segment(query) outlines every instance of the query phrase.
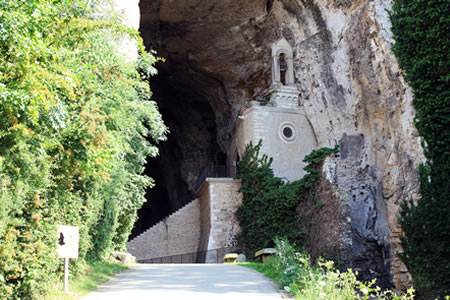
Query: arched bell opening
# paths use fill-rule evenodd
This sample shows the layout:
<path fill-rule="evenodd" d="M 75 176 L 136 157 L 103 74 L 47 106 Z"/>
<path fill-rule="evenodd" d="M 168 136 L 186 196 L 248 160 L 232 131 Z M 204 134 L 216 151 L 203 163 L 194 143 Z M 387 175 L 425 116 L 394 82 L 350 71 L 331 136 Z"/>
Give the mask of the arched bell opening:
<path fill-rule="evenodd" d="M 272 45 L 272 84 L 276 86 L 278 85 L 289 86 L 295 85 L 294 84 L 293 59 L 293 51 L 291 46 L 284 37 Z"/>

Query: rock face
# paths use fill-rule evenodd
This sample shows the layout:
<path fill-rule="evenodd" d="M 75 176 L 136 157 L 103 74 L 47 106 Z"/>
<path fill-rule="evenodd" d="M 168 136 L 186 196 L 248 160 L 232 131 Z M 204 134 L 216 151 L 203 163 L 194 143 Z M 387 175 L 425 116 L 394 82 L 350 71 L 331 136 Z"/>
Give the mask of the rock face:
<path fill-rule="evenodd" d="M 266 97 L 271 83 L 271 45 L 283 35 L 294 49 L 295 82 L 301 93 L 300 97 L 319 147 L 340 145 L 340 157 L 331 160 L 325 173 L 330 181 L 329 188 L 340 207 L 338 219 L 343 228 L 339 234 L 340 254 L 347 265 L 359 270 L 364 279 L 377 277 L 384 286 L 394 285 L 401 290 L 408 284 L 409 278 L 404 267 L 396 256 L 401 249 L 398 238 L 400 229 L 396 221 L 400 201 L 407 197 L 417 197 L 418 179 L 415 169 L 423 157 L 420 140 L 413 124 L 412 94 L 403 79 L 391 49 L 392 43 L 389 18 L 385 9 L 390 7 L 390 1 L 382 0 L 365 1 L 333 0 L 253 0 L 241 1 L 205 0 L 141 0 L 141 32 L 147 46 L 168 60 L 159 66 L 160 74 L 152 83 L 154 95 L 171 130 L 168 143 L 162 146 L 160 159 L 150 162 L 149 169 L 159 174 L 162 182 L 171 188 L 157 195 L 173 209 L 190 200 L 193 186 L 202 169 L 210 163 L 223 164 L 239 111 L 247 107 L 248 102 L 259 97 Z"/>
<path fill-rule="evenodd" d="M 126 264 L 132 265 L 132 264 L 136 263 L 136 258 L 132 255 L 128 253 L 114 251 L 112 252 L 111 253 L 110 258 L 111 258 L 116 261 Z"/>

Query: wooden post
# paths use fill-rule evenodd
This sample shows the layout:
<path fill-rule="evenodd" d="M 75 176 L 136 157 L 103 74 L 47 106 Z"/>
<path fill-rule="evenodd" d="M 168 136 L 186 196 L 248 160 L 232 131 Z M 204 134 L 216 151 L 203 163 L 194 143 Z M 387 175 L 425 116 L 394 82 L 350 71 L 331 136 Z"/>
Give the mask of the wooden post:
<path fill-rule="evenodd" d="M 68 289 L 69 281 L 68 282 L 69 274 L 69 268 L 68 270 L 69 263 L 69 259 L 70 258 L 66 257 L 64 259 L 64 289 L 65 293 L 68 293 Z"/>

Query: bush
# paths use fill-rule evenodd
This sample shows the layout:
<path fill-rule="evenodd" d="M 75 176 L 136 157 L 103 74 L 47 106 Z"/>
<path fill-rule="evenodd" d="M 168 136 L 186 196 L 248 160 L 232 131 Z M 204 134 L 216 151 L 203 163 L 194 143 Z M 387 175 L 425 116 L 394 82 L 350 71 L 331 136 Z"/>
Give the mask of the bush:
<path fill-rule="evenodd" d="M 236 216 L 241 228 L 241 232 L 237 237 L 238 243 L 244 247 L 250 257 L 259 249 L 274 246 L 273 236 L 285 237 L 294 247 L 301 247 L 304 243 L 304 233 L 299 230 L 299 218 L 296 212 L 297 207 L 301 201 L 313 201 L 313 189 L 316 181 L 321 177 L 317 168 L 319 164 L 323 162 L 326 156 L 337 152 L 338 148 L 322 148 L 314 151 L 305 157 L 304 162 L 309 163 L 304 169 L 308 172 L 302 179 L 292 182 L 285 183 L 279 178 L 275 177 L 271 168 L 272 159 L 265 154 L 259 154 L 262 143 L 261 139 L 255 147 L 251 142 L 247 147 L 241 160 L 238 165 L 237 179 L 241 179 L 242 185 L 240 190 L 243 194 L 243 202 L 236 212 Z"/>
<path fill-rule="evenodd" d="M 248 257 L 251 257 L 259 249 L 273 246 L 272 237 L 277 235 L 286 237 L 294 243 L 299 244 L 304 234 L 298 230 L 295 208 L 298 204 L 298 199 L 296 196 L 291 184 L 284 184 L 280 178 L 275 177 L 271 168 L 272 159 L 267 157 L 264 153 L 260 158 L 259 153 L 261 145 L 261 140 L 256 146 L 248 145 L 242 159 L 239 163 L 238 168 L 237 178 L 242 180 L 242 185 L 240 190 L 243 194 L 243 203 L 237 210 L 236 215 L 242 231 L 237 237 L 238 242 L 246 248 Z"/>
<path fill-rule="evenodd" d="M 0 0 L 0 266 L 0 299 L 40 299 L 48 290 L 61 268 L 56 252 L 56 224 L 74 225 L 80 227 L 80 258 L 71 262 L 71 270 L 78 272 L 86 258 L 99 259 L 111 249 L 124 247 L 138 208 L 142 205 L 146 189 L 152 181 L 142 174 L 147 156 L 157 154 L 156 143 L 163 139 L 166 131 L 155 103 L 149 100 L 150 90 L 146 80 L 155 70 L 152 65 L 157 59 L 150 53 L 146 53 L 137 32 L 124 27 L 115 19 L 96 12 L 82 0 L 63 0 L 59 1 L 41 0 Z M 127 61 L 116 55 L 113 40 L 121 38 L 134 38 L 140 49 L 140 58 L 137 64 Z"/>
<path fill-rule="evenodd" d="M 299 299 L 306 300 L 330 299 L 343 300 L 366 299 L 385 299 L 406 300 L 414 298 L 414 292 L 411 288 L 406 294 L 398 296 L 393 291 L 381 291 L 379 287 L 374 286 L 375 280 L 368 283 L 361 282 L 356 279 L 356 274 L 349 268 L 345 273 L 334 269 L 332 261 L 327 261 L 319 260 L 317 268 L 312 267 L 309 255 L 296 252 L 286 239 L 275 239 L 278 259 L 274 259 L 271 263 L 281 275 L 279 282 L 287 291 Z"/>

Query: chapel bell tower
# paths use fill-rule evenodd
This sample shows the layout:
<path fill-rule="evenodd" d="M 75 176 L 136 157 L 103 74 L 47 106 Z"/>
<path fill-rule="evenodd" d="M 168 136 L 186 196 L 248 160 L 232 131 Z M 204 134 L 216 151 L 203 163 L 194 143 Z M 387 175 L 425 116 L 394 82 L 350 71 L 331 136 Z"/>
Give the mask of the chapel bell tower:
<path fill-rule="evenodd" d="M 293 52 L 292 48 L 288 41 L 283 37 L 272 45 L 272 83 L 270 91 L 270 100 L 274 105 L 288 108 L 289 107 L 293 108 L 300 105 L 299 98 L 299 92 L 294 82 L 294 75 Z"/>

